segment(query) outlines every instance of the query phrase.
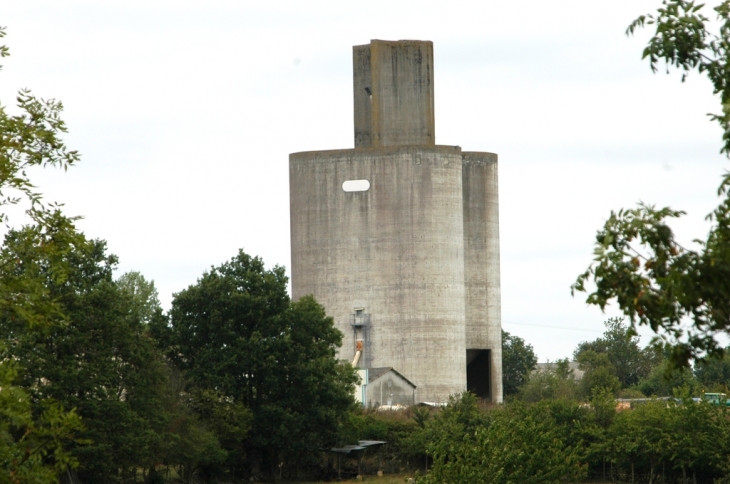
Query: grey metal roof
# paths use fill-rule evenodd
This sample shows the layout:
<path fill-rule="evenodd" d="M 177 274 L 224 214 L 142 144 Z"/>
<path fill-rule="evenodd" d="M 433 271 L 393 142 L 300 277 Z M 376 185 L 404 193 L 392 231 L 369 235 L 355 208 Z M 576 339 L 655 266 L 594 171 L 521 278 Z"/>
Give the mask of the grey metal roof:
<path fill-rule="evenodd" d="M 368 447 L 382 445 L 388 443 L 385 441 L 365 440 L 360 440 L 357 445 L 364 447 Z"/>
<path fill-rule="evenodd" d="M 363 451 L 367 449 L 367 447 L 363 446 L 362 446 L 349 445 L 341 448 L 334 448 L 328 449 L 329 452 L 345 454 L 349 454 L 352 452 L 356 452 Z"/>
<path fill-rule="evenodd" d="M 416 388 L 416 385 L 414 384 L 404 376 L 400 373 L 391 367 L 381 367 L 377 368 L 368 368 L 368 383 L 371 383 L 385 374 L 391 371 L 407 382 L 410 385 Z"/>
<path fill-rule="evenodd" d="M 371 382 L 378 378 L 389 371 L 392 370 L 392 367 L 382 367 L 378 368 L 368 368 L 368 382 Z"/>

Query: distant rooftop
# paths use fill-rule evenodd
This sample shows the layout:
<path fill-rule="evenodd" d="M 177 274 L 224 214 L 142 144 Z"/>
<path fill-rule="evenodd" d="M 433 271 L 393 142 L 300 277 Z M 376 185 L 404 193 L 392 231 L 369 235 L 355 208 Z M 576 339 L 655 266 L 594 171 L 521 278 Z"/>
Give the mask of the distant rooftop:
<path fill-rule="evenodd" d="M 573 373 L 573 380 L 581 380 L 583 377 L 585 372 L 579 368 L 579 363 L 576 361 L 569 361 L 569 368 Z M 537 363 L 536 366 L 535 371 L 547 371 L 552 369 L 556 366 L 554 362 L 549 362 L 545 363 Z"/>

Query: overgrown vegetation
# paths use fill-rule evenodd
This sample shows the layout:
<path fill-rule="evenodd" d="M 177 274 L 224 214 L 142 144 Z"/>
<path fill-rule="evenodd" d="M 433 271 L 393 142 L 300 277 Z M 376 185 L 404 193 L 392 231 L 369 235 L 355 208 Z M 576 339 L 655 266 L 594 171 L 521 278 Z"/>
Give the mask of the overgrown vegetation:
<path fill-rule="evenodd" d="M 693 369 L 676 369 L 670 361 L 671 348 L 661 349 L 652 344 L 642 348 L 639 344 L 639 338 L 631 335 L 631 327 L 618 317 L 607 320 L 604 335 L 594 340 L 580 343 L 572 354 L 573 363 L 567 358 L 543 365 L 538 369 L 525 373 L 519 385 L 508 399 L 535 402 L 548 399 L 564 399 L 586 401 L 598 390 L 607 391 L 615 397 L 627 398 L 660 397 L 672 396 L 675 389 L 682 387 L 688 388 L 692 396 L 700 396 L 703 391 L 715 391 L 726 392 L 730 374 L 730 355 L 721 360 L 715 359 L 698 362 Z M 505 345 L 503 352 L 511 351 Z M 503 364 L 508 365 L 510 360 L 504 360 Z M 512 335 L 512 340 L 521 338 Z"/>
<path fill-rule="evenodd" d="M 725 457 L 730 451 L 730 418 L 724 405 L 713 405 L 700 399 L 705 391 L 729 392 L 730 358 L 698 363 L 693 371 L 674 369 L 669 359 L 670 351 L 659 351 L 652 345 L 642 348 L 637 337 L 631 335 L 630 327 L 620 319 L 608 319 L 604 334 L 594 340 L 581 342 L 572 354 L 578 369 L 572 369 L 568 358 L 528 371 L 522 362 L 510 370 L 522 372 L 522 377 L 504 406 L 485 404 L 469 394 L 452 397 L 445 408 L 414 407 L 405 412 L 355 411 L 341 435 L 346 442 L 369 439 L 389 441 L 382 455 L 386 472 L 411 471 L 421 475 L 417 482 L 474 482 L 497 483 L 520 482 L 580 482 L 591 479 L 631 482 L 723 482 L 729 468 Z M 535 361 L 530 345 L 517 336 L 509 335 L 502 351 L 508 354 L 516 348 L 521 358 L 508 357 L 504 362 Z M 365 470 L 376 472 L 376 461 L 371 458 Z"/>
<path fill-rule="evenodd" d="M 351 437 L 382 439 L 390 442 L 381 456 L 387 473 L 408 471 L 422 483 L 504 483 L 515 482 L 540 483 L 583 482 L 590 479 L 626 482 L 723 482 L 727 473 L 727 456 L 730 451 L 730 422 L 726 407 L 691 400 L 686 389 L 678 388 L 678 398 L 651 399 L 617 411 L 615 398 L 608 391 L 596 391 L 588 402 L 563 399 L 549 399 L 534 403 L 515 401 L 504 406 L 481 405 L 472 394 L 454 395 L 443 409 L 424 410 L 430 415 L 425 421 L 415 408 L 405 412 L 358 412 L 352 416 L 359 424 Z M 377 459 L 371 457 L 362 467 L 373 474 L 377 468 Z M 354 476 L 355 462 L 351 460 L 348 475 Z"/>

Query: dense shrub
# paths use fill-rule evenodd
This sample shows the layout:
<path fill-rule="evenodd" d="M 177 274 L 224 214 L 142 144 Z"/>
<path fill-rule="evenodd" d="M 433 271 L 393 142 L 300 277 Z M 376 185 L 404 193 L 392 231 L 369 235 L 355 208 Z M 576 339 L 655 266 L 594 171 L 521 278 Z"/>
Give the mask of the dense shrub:
<path fill-rule="evenodd" d="M 355 411 L 351 416 L 348 425 L 350 443 L 363 439 L 387 440 L 386 462 L 399 463 L 386 468 L 386 472 L 394 472 L 411 464 L 410 470 L 429 471 L 417 481 L 424 484 L 472 482 L 489 483 L 525 483 L 578 482 L 587 478 L 608 479 L 630 482 L 717 482 L 730 471 L 730 426 L 726 409 L 690 399 L 654 399 L 618 413 L 611 390 L 594 390 L 589 404 L 566 400 L 545 400 L 535 403 L 513 402 L 504 406 L 479 408 L 477 399 L 470 393 L 451 398 L 448 407 L 431 411 L 414 408 L 401 413 Z M 689 388 L 684 388 L 684 395 L 689 395 Z"/>
<path fill-rule="evenodd" d="M 570 405 L 553 408 L 546 403 L 531 406 L 521 403 L 516 403 L 505 408 L 491 411 L 488 415 L 477 418 L 470 414 L 476 409 L 472 396 L 466 395 L 457 403 L 462 406 L 461 411 L 451 410 L 454 415 L 450 418 L 448 409 L 443 412 L 431 429 L 436 431 L 435 440 L 428 446 L 428 451 L 433 457 L 433 468 L 420 482 L 427 483 L 460 482 L 503 483 L 513 482 L 528 483 L 553 483 L 578 480 L 586 476 L 586 465 L 581 463 L 580 441 L 572 442 L 572 431 L 561 422 L 564 410 L 578 411 Z M 466 422 L 460 422 L 462 416 L 466 416 Z"/>

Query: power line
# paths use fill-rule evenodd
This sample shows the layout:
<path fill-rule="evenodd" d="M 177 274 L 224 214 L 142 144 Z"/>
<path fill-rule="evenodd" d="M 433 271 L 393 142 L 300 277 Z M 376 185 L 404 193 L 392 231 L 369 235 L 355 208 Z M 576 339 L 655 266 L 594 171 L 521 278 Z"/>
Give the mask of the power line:
<path fill-rule="evenodd" d="M 515 325 L 528 326 L 549 329 L 559 329 L 564 330 L 577 331 L 597 333 L 602 333 L 603 331 L 594 330 L 577 328 L 564 327 L 554 326 L 540 325 L 527 323 L 509 322 L 504 322 L 503 320 L 502 324 Z"/>

